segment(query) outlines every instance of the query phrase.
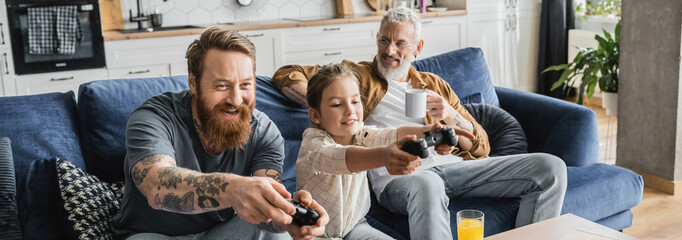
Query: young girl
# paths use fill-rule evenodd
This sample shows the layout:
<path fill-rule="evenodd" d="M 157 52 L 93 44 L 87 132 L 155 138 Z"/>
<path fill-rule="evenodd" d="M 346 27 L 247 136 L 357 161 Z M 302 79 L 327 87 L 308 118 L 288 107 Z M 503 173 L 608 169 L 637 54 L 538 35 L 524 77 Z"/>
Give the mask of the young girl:
<path fill-rule="evenodd" d="M 369 225 L 364 218 L 370 207 L 370 194 L 366 170 L 385 166 L 391 174 L 398 175 L 408 174 L 421 164 L 419 158 L 401 150 L 400 147 L 407 142 L 422 136 L 424 131 L 434 131 L 443 127 L 439 124 L 416 127 L 402 127 L 395 129 L 380 129 L 363 125 L 363 110 L 357 76 L 346 64 L 329 64 L 321 68 L 308 82 L 307 99 L 312 127 L 305 130 L 296 165 L 297 177 L 297 188 L 309 191 L 315 200 L 323 206 L 329 215 L 330 220 L 322 237 L 352 239 L 393 239 Z M 434 149 L 440 154 L 448 154 L 455 148 L 440 144 Z M 456 131 L 458 135 L 466 133 L 461 131 Z M 466 137 L 474 138 L 470 134 Z"/>

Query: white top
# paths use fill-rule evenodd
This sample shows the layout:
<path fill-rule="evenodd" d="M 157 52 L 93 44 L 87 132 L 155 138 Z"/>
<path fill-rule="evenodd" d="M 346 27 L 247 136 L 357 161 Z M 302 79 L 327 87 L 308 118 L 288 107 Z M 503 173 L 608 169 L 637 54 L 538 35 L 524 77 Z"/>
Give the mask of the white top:
<path fill-rule="evenodd" d="M 368 117 L 365 123 L 371 125 L 383 128 L 396 128 L 400 126 L 424 126 L 425 122 L 423 118 L 410 118 L 405 115 L 405 90 L 411 87 L 411 81 L 401 82 L 389 80 L 388 89 L 385 95 L 373 111 Z M 394 179 L 400 177 L 400 175 L 390 175 L 385 167 L 373 169 L 368 171 L 368 177 L 372 184 L 373 191 L 378 199 L 388 183 Z M 461 157 L 454 155 L 441 155 L 436 153 L 432 146 L 429 149 L 429 158 L 421 159 L 422 165 L 416 168 L 416 171 L 424 170 L 435 166 L 462 161 Z"/>
<path fill-rule="evenodd" d="M 370 206 L 370 196 L 367 176 L 365 171 L 354 173 L 348 170 L 346 162 L 346 151 L 349 146 L 345 146 L 335 143 L 334 139 L 326 131 L 316 128 L 309 128 L 304 131 L 296 165 L 297 190 L 303 189 L 309 191 L 314 199 L 327 210 L 330 220 L 325 229 L 324 238 L 343 238 L 368 213 Z M 396 141 L 397 129 L 378 129 L 373 127 L 365 126 L 355 135 L 353 145 L 369 147 L 384 146 Z"/>

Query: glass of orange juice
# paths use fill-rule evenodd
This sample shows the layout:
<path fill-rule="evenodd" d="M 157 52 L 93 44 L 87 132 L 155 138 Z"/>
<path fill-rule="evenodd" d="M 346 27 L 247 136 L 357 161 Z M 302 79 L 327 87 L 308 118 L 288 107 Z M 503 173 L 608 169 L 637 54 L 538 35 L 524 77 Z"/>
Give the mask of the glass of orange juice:
<path fill-rule="evenodd" d="M 466 209 L 468 210 L 462 210 L 458 212 L 456 217 L 457 223 L 458 240 L 483 240 L 484 230 L 484 213 L 480 211 L 476 210 Z"/>

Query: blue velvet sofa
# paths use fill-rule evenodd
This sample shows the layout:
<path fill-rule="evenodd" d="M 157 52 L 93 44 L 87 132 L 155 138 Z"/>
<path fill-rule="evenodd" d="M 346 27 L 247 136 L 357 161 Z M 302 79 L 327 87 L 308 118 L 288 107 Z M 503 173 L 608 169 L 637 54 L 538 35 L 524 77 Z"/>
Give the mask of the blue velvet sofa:
<path fill-rule="evenodd" d="M 187 76 L 93 81 L 80 85 L 78 98 L 71 92 L 0 98 L 0 137 L 9 137 L 12 142 L 13 163 L 16 174 L 16 199 L 21 228 L 25 239 L 67 239 L 69 230 L 64 221 L 64 212 L 55 178 L 53 157 L 59 157 L 67 160 L 103 181 L 114 182 L 123 180 L 122 163 L 125 153 L 125 126 L 128 116 L 134 108 L 148 98 L 159 93 L 187 88 Z M 641 201 L 643 187 L 641 176 L 623 168 L 598 163 L 598 136 L 596 116 L 592 110 L 572 103 L 531 93 L 492 86 L 481 50 L 473 48 L 465 48 L 415 62 L 414 66 L 421 71 L 433 72 L 445 79 L 462 99 L 501 107 L 517 119 L 527 138 L 529 152 L 543 152 L 556 155 L 566 162 L 568 175 L 568 186 L 562 213 L 571 213 L 617 230 L 631 226 L 633 217 L 631 209 Z M 283 179 L 288 190 L 295 191 L 295 162 L 301 140 L 301 135 L 309 121 L 305 108 L 287 99 L 276 90 L 268 77 L 257 76 L 257 108 L 267 114 L 277 125 L 286 141 L 286 156 Z M 454 226 L 454 213 L 461 209 L 473 208 L 482 210 L 486 215 L 485 236 L 513 229 L 520 199 L 477 198 L 473 199 L 453 199 L 450 204 L 451 222 Z M 368 217 L 369 223 L 398 239 L 409 238 L 407 218 L 387 211 L 374 203 Z M 456 239 L 456 228 L 451 228 Z"/>

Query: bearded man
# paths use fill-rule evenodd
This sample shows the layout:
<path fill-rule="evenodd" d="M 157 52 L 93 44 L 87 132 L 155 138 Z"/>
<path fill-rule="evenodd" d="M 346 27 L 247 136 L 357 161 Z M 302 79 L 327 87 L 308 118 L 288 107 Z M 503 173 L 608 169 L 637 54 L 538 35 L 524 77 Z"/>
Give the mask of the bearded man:
<path fill-rule="evenodd" d="M 488 158 L 490 148 L 486 132 L 464 108 L 447 82 L 432 73 L 418 72 L 411 65 L 425 44 L 420 35 L 421 23 L 418 15 L 408 8 L 397 8 L 389 11 L 383 16 L 377 36 L 377 54 L 373 62 L 347 63 L 359 74 L 360 91 L 363 96 L 364 124 L 382 127 L 398 127 L 403 125 L 422 126 L 437 121 L 472 133 L 476 138 L 472 141 L 465 137 L 458 137 L 457 146 L 451 155 L 430 154 L 414 172 L 408 175 L 393 176 L 384 168 L 369 170 L 368 175 L 376 198 L 383 207 L 398 214 L 408 215 L 410 239 L 452 239 L 449 206 L 450 199 L 477 197 L 521 198 L 516 223 L 517 227 L 559 216 L 566 188 L 566 168 L 563 160 L 548 154 L 538 153 Z M 285 96 L 304 105 L 308 79 L 315 73 L 320 66 L 304 66 L 290 65 L 280 68 L 274 75 L 272 81 Z M 428 112 L 425 118 L 410 118 L 405 116 L 405 90 L 411 88 L 425 89 L 430 93 L 427 99 Z"/>
<path fill-rule="evenodd" d="M 296 209 L 286 198 L 292 197 L 280 182 L 284 152 L 284 140 L 274 123 L 263 113 L 255 109 L 255 47 L 248 39 L 234 31 L 211 28 L 204 32 L 199 39 L 190 44 L 187 51 L 189 89 L 178 92 L 168 92 L 152 97 L 138 107 L 129 118 L 126 130 L 125 190 L 120 213 L 112 221 L 113 229 L 118 239 L 291 239 L 289 235 L 275 232 L 287 232 L 296 239 L 310 239 L 323 233 L 328 217 L 324 209 L 314 201 L 307 191 L 298 191 L 292 198 L 315 210 L 321 215 L 316 225 L 300 227 L 291 222 Z"/>

